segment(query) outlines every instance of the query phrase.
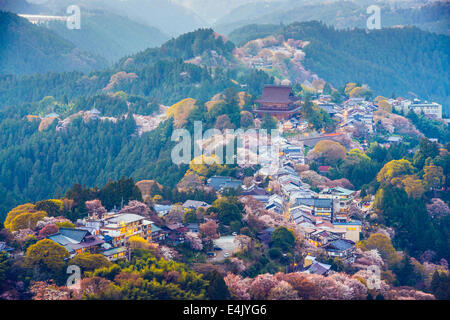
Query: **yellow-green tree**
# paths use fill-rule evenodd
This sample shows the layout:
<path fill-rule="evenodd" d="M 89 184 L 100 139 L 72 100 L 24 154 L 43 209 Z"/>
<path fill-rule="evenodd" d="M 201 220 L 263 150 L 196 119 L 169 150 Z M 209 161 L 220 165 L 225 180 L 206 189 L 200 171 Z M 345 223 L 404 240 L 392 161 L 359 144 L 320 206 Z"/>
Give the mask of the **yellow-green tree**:
<path fill-rule="evenodd" d="M 412 165 L 408 160 L 404 159 L 398 160 L 393 160 L 385 164 L 379 172 L 377 176 L 377 181 L 383 185 L 392 184 L 392 179 L 399 176 L 408 175 L 413 173 L 414 169 Z"/>
<path fill-rule="evenodd" d="M 137 236 L 131 236 L 128 240 L 130 249 L 132 250 L 141 249 L 147 249 L 149 244 L 149 242 L 145 239 L 143 237 Z"/>
<path fill-rule="evenodd" d="M 11 232 L 11 224 L 12 222 L 17 216 L 26 212 L 30 212 L 35 211 L 35 205 L 30 203 L 29 203 L 18 206 L 10 211 L 8 213 L 5 220 L 4 225 L 5 228 L 10 230 Z"/>
<path fill-rule="evenodd" d="M 101 254 L 93 254 L 86 252 L 84 252 L 77 255 L 72 259 L 70 261 L 70 265 L 76 265 L 80 267 L 83 271 L 93 271 L 101 268 L 108 267 L 112 264 L 106 257 Z"/>
<path fill-rule="evenodd" d="M 9 227 L 10 231 L 17 231 L 28 228 L 34 230 L 38 221 L 43 220 L 46 216 L 47 218 L 47 213 L 44 211 L 36 211 L 34 212 L 25 212 L 18 215 L 12 220 Z"/>
<path fill-rule="evenodd" d="M 409 197 L 416 198 L 416 199 L 422 197 L 422 196 L 425 191 L 424 184 L 423 186 L 423 181 L 419 179 L 414 175 L 409 175 L 403 180 L 404 188 L 407 193 Z"/>
<path fill-rule="evenodd" d="M 195 158 L 190 162 L 189 167 L 191 170 L 201 176 L 210 176 L 208 175 L 219 173 L 226 168 L 220 164 L 220 158 L 215 155 L 208 156 L 202 155 Z"/>
<path fill-rule="evenodd" d="M 442 167 L 432 164 L 423 168 L 424 172 L 423 178 L 426 186 L 428 188 L 439 188 L 443 185 L 444 181 L 444 176 Z"/>
<path fill-rule="evenodd" d="M 387 262 L 389 266 L 391 266 L 400 261 L 401 258 L 398 255 L 395 249 L 392 244 L 391 240 L 385 235 L 381 233 L 374 233 L 376 234 L 371 234 L 367 240 L 364 240 L 358 243 L 358 247 L 359 247 L 363 250 L 370 250 L 377 249 L 383 260 Z"/>
<path fill-rule="evenodd" d="M 65 265 L 64 259 L 69 258 L 69 253 L 66 248 L 51 240 L 47 239 L 43 239 L 32 245 L 27 249 L 25 258 L 25 262 L 28 267 L 33 268 L 44 268 L 49 271 L 57 273 L 61 272 Z"/>

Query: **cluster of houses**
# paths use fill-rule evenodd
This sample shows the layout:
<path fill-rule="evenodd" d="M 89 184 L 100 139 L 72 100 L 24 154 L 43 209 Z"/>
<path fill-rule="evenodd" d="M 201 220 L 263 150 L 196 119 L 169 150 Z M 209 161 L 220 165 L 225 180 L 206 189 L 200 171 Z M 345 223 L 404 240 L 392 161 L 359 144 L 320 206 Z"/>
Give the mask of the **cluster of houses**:
<path fill-rule="evenodd" d="M 351 250 L 360 239 L 360 234 L 362 225 L 361 221 L 351 219 L 349 213 L 349 209 L 352 203 L 355 191 L 339 187 L 322 189 L 319 193 L 311 190 L 309 184 L 303 182 L 291 167 L 285 165 L 280 171 L 278 177 L 271 177 L 278 181 L 281 190 L 279 195 L 271 195 L 265 209 L 282 214 L 288 219 L 298 225 L 303 232 L 305 239 L 316 247 L 324 248 L 330 256 L 338 256 L 345 259 L 351 258 Z"/>
<path fill-rule="evenodd" d="M 307 242 L 317 248 L 324 249 L 330 257 L 339 257 L 347 261 L 354 260 L 353 252 L 355 245 L 359 240 L 362 227 L 361 221 L 351 219 L 349 210 L 354 200 L 355 191 L 341 187 L 325 188 L 317 192 L 312 190 L 310 185 L 302 180 L 293 167 L 294 164 L 305 164 L 303 145 L 293 145 L 283 138 L 275 142 L 280 145 L 279 162 L 280 166 L 274 171 L 272 167 L 270 173 L 266 166 L 262 166 L 255 174 L 252 185 L 248 187 L 242 186 L 243 195 L 251 196 L 265 204 L 265 209 L 282 216 L 297 225 L 302 232 Z M 268 189 L 261 188 L 262 177 L 268 178 L 277 185 L 277 190 L 271 190 L 270 185 Z M 261 239 L 270 239 L 271 230 L 269 228 L 261 233 Z"/>
<path fill-rule="evenodd" d="M 128 258 L 129 250 L 129 239 L 134 236 L 141 237 L 149 242 L 172 245 L 176 245 L 185 241 L 185 233 L 190 232 L 199 233 L 199 223 L 188 223 L 184 224 L 178 223 L 170 224 L 160 227 L 156 225 L 148 218 L 138 214 L 130 213 L 121 213 L 114 210 L 102 215 L 91 214 L 86 218 L 78 220 L 76 228 L 60 228 L 58 233 L 47 236 L 47 238 L 65 247 L 72 257 L 80 253 L 85 252 L 101 254 L 111 261 L 115 261 L 119 259 Z M 183 205 L 184 210 L 197 209 L 201 207 L 207 209 L 210 205 L 202 201 L 188 200 Z M 162 217 L 169 212 L 172 206 L 170 205 L 164 210 L 156 210 Z"/>
<path fill-rule="evenodd" d="M 293 142 L 281 137 L 270 143 L 279 145 L 278 161 L 275 170 L 269 158 L 261 162 L 250 186 L 235 178 L 224 176 L 211 176 L 205 184 L 219 193 L 227 189 L 234 189 L 244 196 L 251 196 L 265 205 L 265 209 L 281 216 L 297 225 L 308 244 L 320 250 L 324 250 L 330 257 L 338 257 L 348 262 L 353 262 L 355 245 L 360 239 L 362 225 L 360 221 L 351 218 L 349 210 L 354 202 L 355 191 L 340 187 L 325 188 L 321 190 L 313 189 L 301 179 L 293 166 L 305 164 L 304 145 L 313 145 L 322 139 L 331 139 L 329 134 Z M 58 233 L 47 236 L 66 248 L 72 256 L 82 252 L 100 253 L 111 261 L 129 257 L 129 239 L 135 235 L 152 242 L 174 245 L 184 242 L 187 232 L 199 232 L 199 223 L 175 223 L 163 226 L 157 226 L 147 217 L 138 214 L 113 211 L 100 215 L 94 214 L 78 221 L 76 229 L 60 228 Z M 284 131 L 298 131 L 307 130 L 308 124 L 294 115 L 298 108 L 297 101 L 289 86 L 269 86 L 264 89 L 263 96 L 257 101 L 260 107 L 252 111 L 257 114 L 268 113 L 283 121 L 281 128 Z M 368 132 L 373 132 L 373 113 L 379 107 L 361 98 L 350 98 L 341 105 L 330 102 L 330 96 L 320 94 L 315 103 L 339 122 L 341 131 L 361 126 L 365 127 Z M 427 114 L 433 114 L 438 118 L 442 118 L 442 106 L 438 105 L 400 99 L 390 99 L 388 103 L 404 112 L 410 110 Z M 304 272 L 326 275 L 332 266 L 317 261 L 311 254 L 304 259 Z M 185 211 L 202 208 L 207 209 L 210 205 L 202 201 L 188 200 L 182 205 Z M 163 217 L 171 211 L 173 205 L 155 204 L 154 209 L 159 216 Z M 267 228 L 259 234 L 260 241 L 269 241 L 274 228 Z M 90 117 L 97 118 L 99 113 L 96 109 L 89 111 Z M 9 250 L 1 242 L 2 251 Z M 327 172 L 327 168 L 322 167 L 319 171 Z M 273 182 L 267 186 L 267 180 Z"/>

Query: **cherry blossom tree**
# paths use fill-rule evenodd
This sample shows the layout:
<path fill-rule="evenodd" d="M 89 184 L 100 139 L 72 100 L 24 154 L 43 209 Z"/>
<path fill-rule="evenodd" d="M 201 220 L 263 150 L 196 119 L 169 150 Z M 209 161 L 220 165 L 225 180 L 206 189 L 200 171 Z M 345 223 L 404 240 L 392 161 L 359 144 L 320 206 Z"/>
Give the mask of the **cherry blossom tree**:
<path fill-rule="evenodd" d="M 224 280 L 227 286 L 229 291 L 232 298 L 239 300 L 250 300 L 250 295 L 248 291 L 249 287 L 250 284 L 252 280 L 248 278 L 242 278 L 241 276 L 233 274 L 234 273 L 228 273 Z"/>
<path fill-rule="evenodd" d="M 92 217 L 101 219 L 103 216 L 107 211 L 102 205 L 101 201 L 99 199 L 95 199 L 93 200 L 84 202 L 89 213 L 89 216 Z"/>
<path fill-rule="evenodd" d="M 218 238 L 217 230 L 218 226 L 216 222 L 213 220 L 209 220 L 209 221 L 205 223 L 200 225 L 200 232 L 204 238 L 210 240 Z"/>
<path fill-rule="evenodd" d="M 58 226 L 55 224 L 49 224 L 45 226 L 39 231 L 38 237 L 40 238 L 44 238 L 52 234 L 54 234 L 58 232 L 59 230 Z"/>
<path fill-rule="evenodd" d="M 275 287 L 270 290 L 269 295 L 269 299 L 272 300 L 298 300 L 299 298 L 296 290 L 294 290 L 292 286 L 287 282 L 285 281 L 280 281 Z"/>
<path fill-rule="evenodd" d="M 186 240 L 188 241 L 192 249 L 199 251 L 203 249 L 203 245 L 198 233 L 191 232 L 187 232 L 185 235 Z"/>

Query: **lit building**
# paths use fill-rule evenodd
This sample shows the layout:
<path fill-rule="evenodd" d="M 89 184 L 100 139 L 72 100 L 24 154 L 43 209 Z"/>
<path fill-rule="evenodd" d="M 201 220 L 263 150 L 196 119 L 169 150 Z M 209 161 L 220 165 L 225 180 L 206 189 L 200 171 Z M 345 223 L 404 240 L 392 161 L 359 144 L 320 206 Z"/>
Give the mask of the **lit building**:
<path fill-rule="evenodd" d="M 132 236 L 138 236 L 150 241 L 151 241 L 152 237 L 152 226 L 153 222 L 140 215 L 134 214 L 124 213 L 126 214 L 118 214 L 111 217 L 105 219 L 104 224 L 100 229 L 100 233 L 104 236 L 108 236 L 112 238 L 112 245 L 115 247 L 121 247 L 126 246 L 128 239 Z"/>

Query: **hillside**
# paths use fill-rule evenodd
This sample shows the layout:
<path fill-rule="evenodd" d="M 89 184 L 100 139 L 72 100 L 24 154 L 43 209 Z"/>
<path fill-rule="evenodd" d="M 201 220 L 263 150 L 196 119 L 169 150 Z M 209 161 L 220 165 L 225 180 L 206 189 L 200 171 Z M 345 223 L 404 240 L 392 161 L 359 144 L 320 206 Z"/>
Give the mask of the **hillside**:
<path fill-rule="evenodd" d="M 248 90 L 252 93 L 260 93 L 264 84 L 271 81 L 267 74 L 253 70 L 249 72 L 241 72 L 237 69 L 231 68 L 217 67 L 212 68 L 201 64 L 187 63 L 190 59 L 209 55 L 213 53 L 226 60 L 235 58 L 231 55 L 235 44 L 225 41 L 210 29 L 201 29 L 194 32 L 188 33 L 167 42 L 159 48 L 148 49 L 142 52 L 122 59 L 112 67 L 86 75 L 78 73 L 54 73 L 41 76 L 9 77 L 0 77 L 0 106 L 37 102 L 49 95 L 61 100 L 65 98 L 70 100 L 75 98 L 109 92 L 125 91 L 129 94 L 150 97 L 165 105 L 171 105 L 187 97 L 204 100 L 208 100 L 215 94 L 231 86 L 239 87 L 239 83 L 248 84 Z M 130 81 L 123 81 L 128 75 L 133 73 L 138 77 L 131 77 Z"/>
<path fill-rule="evenodd" d="M 448 106 L 450 85 L 448 74 L 449 61 L 448 56 L 449 36 L 433 34 L 409 27 L 378 30 L 368 33 L 364 30 L 338 30 L 316 22 L 295 23 L 283 27 L 271 25 L 260 26 L 252 25 L 234 31 L 230 37 L 234 42 L 242 44 L 246 41 L 272 35 L 278 36 L 282 35 L 285 40 L 292 39 L 311 42 L 303 49 L 305 57 L 302 63 L 306 68 L 337 87 L 341 87 L 351 79 L 367 84 L 378 94 L 385 96 L 414 94 L 425 99 L 434 100 Z"/>
<path fill-rule="evenodd" d="M 0 74 L 20 74 L 43 73 L 50 71 L 69 71 L 76 70 L 87 71 L 104 67 L 106 63 L 100 58 L 83 52 L 72 43 L 45 28 L 34 25 L 16 15 L 0 11 Z"/>
<path fill-rule="evenodd" d="M 237 28 L 250 24 L 286 24 L 297 22 L 318 20 L 340 29 L 351 28 L 365 28 L 368 15 L 365 10 L 374 3 L 366 1 L 354 1 L 314 2 L 291 0 L 289 1 L 278 1 L 263 3 L 249 3 L 236 8 L 215 23 L 214 28 L 220 33 L 228 34 Z M 409 25 L 416 26 L 424 30 L 448 35 L 450 31 L 449 19 L 450 3 L 446 2 L 436 2 L 420 6 L 413 1 L 395 5 L 386 1 L 376 3 L 381 7 L 382 16 L 381 23 L 384 28 L 400 25 Z"/>
<path fill-rule="evenodd" d="M 84 13 L 82 19 L 82 28 L 78 30 L 69 30 L 64 23 L 58 22 L 49 23 L 49 28 L 62 37 L 73 43 L 82 50 L 105 58 L 110 62 L 115 62 L 124 56 L 132 54 L 151 47 L 158 47 L 170 38 L 157 28 L 137 23 L 125 17 L 101 11 L 95 11 L 92 13 Z"/>

